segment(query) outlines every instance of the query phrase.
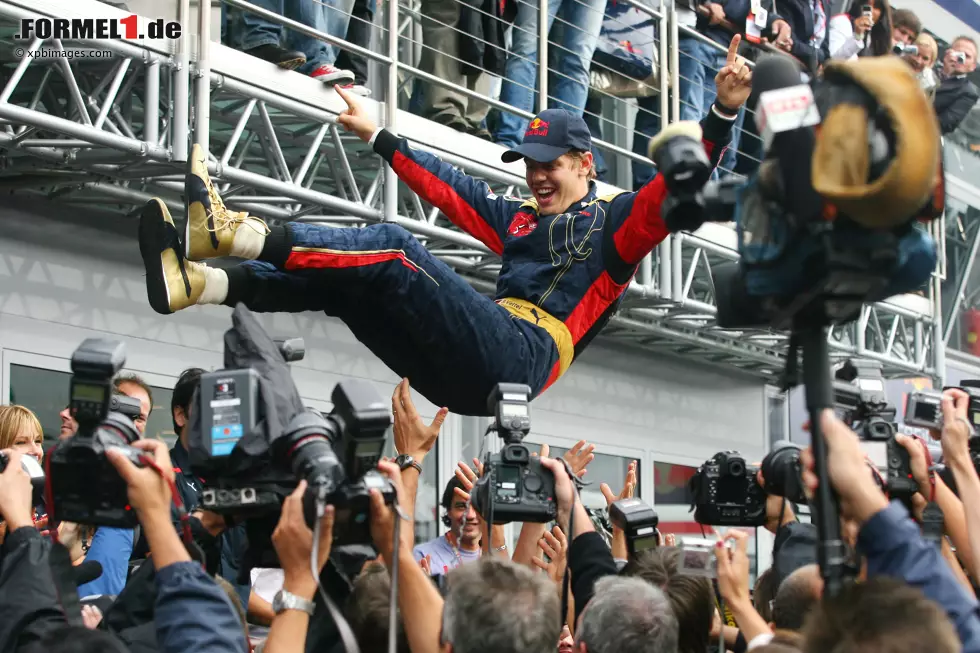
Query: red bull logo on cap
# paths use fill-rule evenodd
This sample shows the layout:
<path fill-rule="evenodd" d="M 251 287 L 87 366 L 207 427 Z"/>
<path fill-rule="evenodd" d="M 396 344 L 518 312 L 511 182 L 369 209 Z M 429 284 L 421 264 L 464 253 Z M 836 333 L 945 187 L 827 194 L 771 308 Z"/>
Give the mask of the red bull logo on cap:
<path fill-rule="evenodd" d="M 537 117 L 535 117 L 530 123 L 525 133 L 525 138 L 532 136 L 541 137 L 545 137 L 548 133 L 549 123 L 544 121 Z"/>

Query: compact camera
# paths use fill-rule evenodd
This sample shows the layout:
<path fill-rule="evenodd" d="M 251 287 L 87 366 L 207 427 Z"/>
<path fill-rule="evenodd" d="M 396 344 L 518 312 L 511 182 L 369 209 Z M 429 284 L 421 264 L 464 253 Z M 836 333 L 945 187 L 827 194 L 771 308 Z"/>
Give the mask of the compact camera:
<path fill-rule="evenodd" d="M 918 55 L 918 47 L 913 44 L 907 44 L 898 42 L 893 45 L 893 53 L 897 55 L 906 57 Z"/>
<path fill-rule="evenodd" d="M 613 525 L 623 531 L 626 538 L 628 554 L 631 559 L 642 552 L 659 546 L 659 517 L 653 508 L 636 498 L 618 500 L 609 506 L 609 518 Z"/>
<path fill-rule="evenodd" d="M 74 436 L 62 441 L 48 453 L 48 466 L 53 503 L 53 520 L 125 528 L 135 527 L 139 520 L 128 504 L 126 485 L 104 454 L 109 447 L 119 449 L 134 465 L 142 467 L 140 451 L 130 446 L 141 436 L 132 421 L 140 413 L 139 402 L 131 398 L 113 394 L 112 379 L 125 363 L 124 343 L 102 339 L 86 339 L 74 352 L 71 360 L 70 411 L 80 427 Z"/>
<path fill-rule="evenodd" d="M 934 430 L 942 430 L 943 418 L 941 406 L 942 400 L 942 393 L 934 390 L 923 390 L 906 394 L 906 405 L 903 421 L 906 426 Z"/>
<path fill-rule="evenodd" d="M 696 522 L 706 525 L 751 527 L 765 525 L 767 493 L 757 483 L 758 468 L 747 465 L 745 459 L 737 452 L 728 451 L 719 453 L 702 465 L 691 479 L 690 486 Z"/>
<path fill-rule="evenodd" d="M 530 389 L 527 385 L 502 383 L 497 385 L 488 398 L 488 409 L 495 417 L 495 427 L 504 444 L 500 452 L 485 457 L 483 476 L 477 480 L 471 493 L 471 502 L 475 510 L 487 523 L 504 524 L 513 522 L 546 523 L 556 519 L 555 481 L 552 472 L 541 465 L 540 459 L 532 456 L 522 440 L 530 430 Z"/>
<path fill-rule="evenodd" d="M 966 64 L 967 56 L 964 52 L 954 51 L 951 56 L 953 61 L 961 65 Z"/>

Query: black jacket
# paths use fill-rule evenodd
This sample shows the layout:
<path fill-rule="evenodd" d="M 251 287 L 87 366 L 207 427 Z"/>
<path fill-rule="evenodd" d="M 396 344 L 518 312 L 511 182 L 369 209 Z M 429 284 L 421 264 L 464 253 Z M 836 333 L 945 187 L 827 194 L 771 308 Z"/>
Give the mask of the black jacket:
<path fill-rule="evenodd" d="M 980 92 L 975 85 L 964 76 L 945 79 L 936 90 L 934 100 L 934 106 L 940 122 L 942 134 L 954 132 L 980 98 Z"/>
<path fill-rule="evenodd" d="M 794 522 L 779 528 L 774 541 L 773 562 L 772 568 L 778 580 L 777 587 L 788 576 L 801 567 L 817 563 L 817 551 L 818 539 L 815 525 L 798 522 Z"/>
<path fill-rule="evenodd" d="M 810 45 L 810 39 L 814 35 L 815 23 L 811 0 L 776 0 L 776 9 L 779 17 L 786 21 L 791 26 L 793 43 L 790 53 L 795 57 L 808 66 L 820 66 L 830 59 L 830 34 L 829 27 L 832 14 L 829 0 L 821 0 L 826 14 L 824 29 L 824 37 L 820 47 L 816 49 Z"/>
<path fill-rule="evenodd" d="M 505 32 L 516 17 L 517 5 L 513 0 L 462 0 L 458 24 L 458 43 L 461 72 L 465 75 L 477 74 L 485 70 L 491 75 L 500 76 L 504 74 L 507 55 L 505 44 Z"/>
<path fill-rule="evenodd" d="M 595 532 L 587 532 L 580 535 L 573 540 L 568 550 L 568 565 L 571 577 L 571 589 L 574 599 L 576 624 L 583 610 L 593 596 L 596 581 L 605 576 L 618 574 L 617 566 L 609 549 L 600 535 Z"/>
<path fill-rule="evenodd" d="M 69 625 L 59 602 L 48 559 L 51 543 L 43 538 L 35 528 L 26 526 L 7 534 L 2 546 L 0 562 L 0 651 L 13 652 L 39 640 L 50 631 Z"/>

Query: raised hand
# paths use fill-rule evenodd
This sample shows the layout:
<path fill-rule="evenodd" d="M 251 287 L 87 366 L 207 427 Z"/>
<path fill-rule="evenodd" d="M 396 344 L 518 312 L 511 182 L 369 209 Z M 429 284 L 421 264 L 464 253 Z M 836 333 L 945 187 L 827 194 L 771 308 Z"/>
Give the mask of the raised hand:
<path fill-rule="evenodd" d="M 566 564 L 567 540 L 560 527 L 555 526 L 551 532 L 545 532 L 543 536 L 538 543 L 539 548 L 548 557 L 549 563 L 541 558 L 536 556 L 531 560 L 532 564 L 545 571 L 554 582 L 560 583 L 563 578 Z"/>
<path fill-rule="evenodd" d="M 396 388 L 392 397 L 393 431 L 395 448 L 399 453 L 412 456 L 415 460 L 421 464 L 423 458 L 433 447 L 448 413 L 448 409 L 442 408 L 438 411 L 431 424 L 426 425 L 418 413 L 411 398 L 411 389 L 408 379 L 403 379 Z"/>
<path fill-rule="evenodd" d="M 615 494 L 608 484 L 604 483 L 600 484 L 600 490 L 605 498 L 608 506 L 617 501 L 623 499 L 632 498 L 635 491 L 636 483 L 636 478 L 637 462 L 632 460 L 629 464 L 624 487 L 618 495 Z"/>
<path fill-rule="evenodd" d="M 419 560 L 419 564 L 422 569 L 428 576 L 432 576 L 431 567 L 431 555 L 426 555 Z"/>
<path fill-rule="evenodd" d="M 737 54 L 741 36 L 737 34 L 733 36 L 728 50 L 726 64 L 715 77 L 715 81 L 717 93 L 717 102 L 724 108 L 736 112 L 745 102 L 751 93 L 752 87 L 752 72 L 744 59 Z"/>
<path fill-rule="evenodd" d="M 356 100 L 354 96 L 338 85 L 334 85 L 334 89 L 347 104 L 347 109 L 337 117 L 337 121 L 345 130 L 355 135 L 365 142 L 369 142 L 378 126 L 367 116 L 365 111 Z"/>
<path fill-rule="evenodd" d="M 586 467 L 594 458 L 595 445 L 590 444 L 583 440 L 579 440 L 568 452 L 564 454 L 563 458 L 570 466 L 575 476 L 582 478 L 586 473 Z M 547 452 L 541 455 L 547 457 Z"/>

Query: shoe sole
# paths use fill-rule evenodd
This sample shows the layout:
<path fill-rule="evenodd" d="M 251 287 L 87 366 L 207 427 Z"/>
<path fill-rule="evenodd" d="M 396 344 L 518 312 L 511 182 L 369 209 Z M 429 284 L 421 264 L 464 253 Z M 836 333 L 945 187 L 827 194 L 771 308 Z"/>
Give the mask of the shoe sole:
<path fill-rule="evenodd" d="M 305 58 L 296 58 L 283 61 L 276 64 L 279 68 L 286 70 L 294 70 L 302 65 L 307 62 Z"/>
<path fill-rule="evenodd" d="M 174 224 L 168 209 L 161 200 L 155 198 L 146 204 L 141 213 L 139 228 L 139 245 L 146 272 L 147 295 L 151 308 L 159 314 L 169 315 L 173 313 L 170 307 L 170 293 L 166 281 L 163 259 L 164 252 L 162 248 L 165 224 Z"/>

